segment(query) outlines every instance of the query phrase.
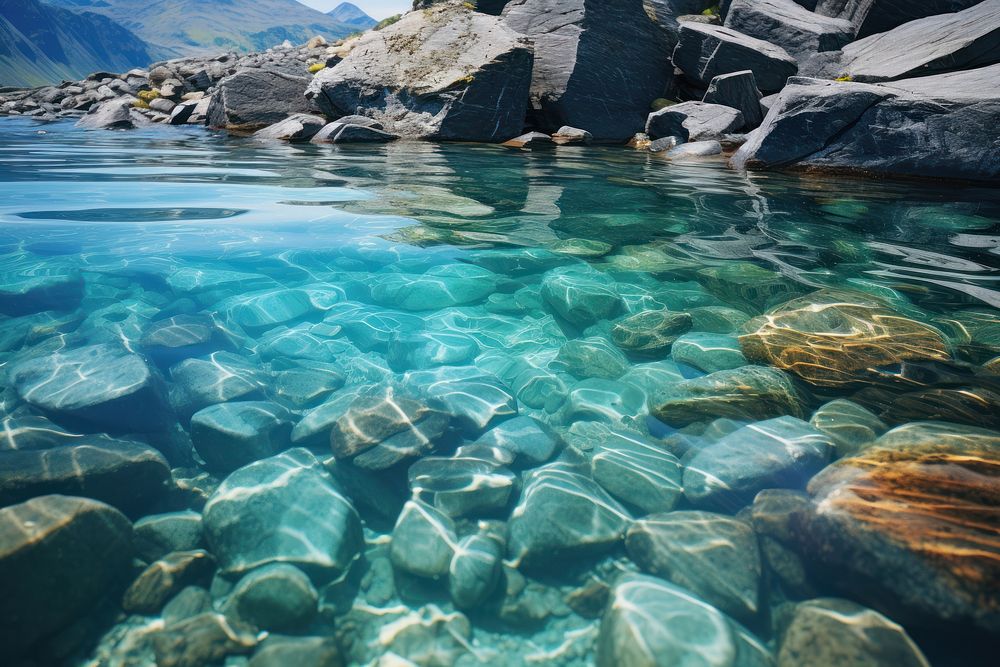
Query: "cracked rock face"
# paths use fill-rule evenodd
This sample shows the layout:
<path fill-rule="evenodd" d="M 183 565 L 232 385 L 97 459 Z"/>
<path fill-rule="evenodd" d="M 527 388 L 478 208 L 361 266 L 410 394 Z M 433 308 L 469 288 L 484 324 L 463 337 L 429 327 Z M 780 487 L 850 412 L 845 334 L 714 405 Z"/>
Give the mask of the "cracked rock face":
<path fill-rule="evenodd" d="M 446 5 L 408 14 L 402 20 L 382 30 L 367 33 L 348 56 L 334 68 L 318 73 L 305 95 L 330 117 L 358 114 L 377 119 L 389 132 L 413 138 L 490 141 L 503 141 L 521 133 L 532 66 L 531 44 L 496 17 L 472 11 L 460 5 Z"/>

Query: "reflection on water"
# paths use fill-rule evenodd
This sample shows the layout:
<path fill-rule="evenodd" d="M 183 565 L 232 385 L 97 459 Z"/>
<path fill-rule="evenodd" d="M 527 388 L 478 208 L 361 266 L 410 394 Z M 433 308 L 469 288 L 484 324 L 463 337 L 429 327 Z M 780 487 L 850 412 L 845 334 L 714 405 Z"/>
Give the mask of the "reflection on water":
<path fill-rule="evenodd" d="M 488 664 L 644 665 L 649 656 L 724 656 L 719 665 L 802 664 L 795 641 L 817 652 L 807 664 L 830 664 L 820 637 L 843 637 L 890 664 L 922 664 L 900 622 L 937 664 L 962 664 L 998 626 L 995 585 L 1000 551 L 995 480 L 1000 430 L 1000 189 L 729 172 L 715 164 L 670 164 L 648 153 L 573 145 L 531 153 L 484 145 L 270 146 L 187 128 L 95 133 L 10 119 L 0 124 L 0 407 L 5 436 L 0 445 L 0 498 L 9 506 L 51 492 L 91 497 L 112 504 L 135 522 L 139 560 L 177 573 L 170 585 L 147 572 L 103 605 L 111 611 L 57 660 L 134 664 L 190 664 L 269 651 L 333 651 L 354 665 L 397 656 L 421 665 Z M 38 624 L 19 649 L 55 659 L 37 643 L 99 604 L 89 598 Z M 111 591 L 120 577 L 95 563 L 76 573 Z M 314 638 L 282 646 L 274 637 L 258 647 L 260 630 Z M 180 640 L 196 629 L 205 634 L 211 660 Z M 919 509 L 886 510 L 908 489 L 920 496 Z M 676 614 L 694 624 L 690 637 L 663 620 Z"/>

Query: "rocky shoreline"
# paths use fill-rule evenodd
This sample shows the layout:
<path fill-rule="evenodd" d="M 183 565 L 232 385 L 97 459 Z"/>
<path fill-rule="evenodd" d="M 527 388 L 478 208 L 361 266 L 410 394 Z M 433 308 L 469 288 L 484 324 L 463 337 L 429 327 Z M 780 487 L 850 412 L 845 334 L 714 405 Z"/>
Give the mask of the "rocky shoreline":
<path fill-rule="evenodd" d="M 323 143 L 381 142 L 403 139 L 505 143 L 524 150 L 577 141 L 615 143 L 663 154 L 667 159 L 728 160 L 733 169 L 800 169 L 893 176 L 995 181 L 1000 175 L 1000 0 L 954 0 L 916 3 L 901 12 L 882 2 L 841 3 L 830 0 L 735 0 L 713 7 L 711 0 L 518 0 L 470 3 L 415 2 L 416 9 L 390 25 L 330 46 L 320 37 L 298 48 L 287 43 L 262 53 L 173 60 L 123 74 L 95 73 L 84 80 L 29 90 L 0 90 L 0 113 L 49 120 L 76 118 L 82 127 L 124 129 L 153 124 L 197 124 L 271 140 Z"/>

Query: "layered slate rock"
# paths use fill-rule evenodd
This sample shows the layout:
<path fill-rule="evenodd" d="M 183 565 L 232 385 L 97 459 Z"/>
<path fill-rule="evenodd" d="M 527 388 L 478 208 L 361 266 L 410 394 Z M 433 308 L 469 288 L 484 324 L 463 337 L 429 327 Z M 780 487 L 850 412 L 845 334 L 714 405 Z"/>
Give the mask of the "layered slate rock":
<path fill-rule="evenodd" d="M 55 418 L 67 419 L 81 426 L 93 429 L 110 429 L 146 432 L 159 429 L 164 421 L 162 393 L 158 378 L 149 368 L 141 357 L 109 344 L 98 344 L 59 352 L 17 363 L 11 368 L 9 377 L 14 387 L 23 399 Z"/>
<path fill-rule="evenodd" d="M 504 9 L 503 18 L 511 28 L 530 37 L 533 41 L 535 58 L 531 82 L 531 106 L 539 126 L 550 134 L 565 125 L 588 131 L 595 139 L 623 141 L 642 129 L 651 101 L 664 95 L 673 78 L 669 60 L 673 41 L 646 13 L 641 1 L 607 2 L 600 0 L 511 0 Z M 618 67 L 621 62 L 630 63 L 627 68 Z"/>
<path fill-rule="evenodd" d="M 739 109 L 720 105 L 692 101 L 673 105 L 652 113 L 647 118 L 645 132 L 653 138 L 676 136 L 685 141 L 693 142 L 716 139 L 739 129 L 746 123 Z"/>
<path fill-rule="evenodd" d="M 307 142 L 322 129 L 327 123 L 325 118 L 309 114 L 295 114 L 283 120 L 254 132 L 254 138 L 261 141 L 286 141 L 294 143 L 299 142 Z"/>
<path fill-rule="evenodd" d="M 253 463 L 229 475 L 209 499 L 203 511 L 203 524 L 206 540 L 224 573 L 242 573 L 267 563 L 286 562 L 298 566 L 312 576 L 321 578 L 332 577 L 344 571 L 355 557 L 363 542 L 360 520 L 355 510 L 312 454 L 303 449 L 293 449 L 279 455 Z"/>
<path fill-rule="evenodd" d="M 906 23 L 887 32 L 860 39 L 845 46 L 840 57 L 838 75 L 851 77 L 853 81 L 866 82 L 888 81 L 981 67 L 1000 62 L 1000 4 L 994 0 L 986 0 L 960 12 L 930 16 Z"/>
<path fill-rule="evenodd" d="M 930 664 L 917 646 L 901 626 L 879 613 L 848 600 L 833 598 L 819 598 L 799 603 L 795 607 L 788 626 L 781 639 L 778 661 L 779 667 L 791 667 L 811 662 L 823 664 L 874 664 L 897 665 L 901 667 L 928 667 Z"/>
<path fill-rule="evenodd" d="M 390 557 L 394 567 L 418 576 L 430 578 L 438 578 L 448 574 L 458 540 L 454 523 L 450 517 L 418 499 L 406 503 L 393 529 L 390 547 Z"/>
<path fill-rule="evenodd" d="M 496 141 L 519 135 L 523 125 L 532 65 L 532 52 L 528 42 L 499 19 L 458 6 L 443 6 L 405 15 L 400 21 L 383 29 L 366 33 L 347 57 L 335 67 L 321 71 L 309 86 L 307 96 L 325 113 L 333 118 L 358 113 L 376 119 L 390 132 L 404 136 L 437 139 Z"/>
<path fill-rule="evenodd" d="M 636 434 L 595 424 L 593 434 L 601 433 L 601 437 L 594 445 L 591 460 L 591 470 L 594 480 L 617 499 L 646 513 L 670 511 L 682 495 L 681 478 L 682 471 L 680 461 L 672 454 L 652 442 Z"/>
<path fill-rule="evenodd" d="M 158 451 L 147 445 L 124 441 L 94 439 L 88 443 L 61 446 L 43 450 L 10 451 L 0 452 L 0 504 L 9 505 L 25 501 L 33 497 L 49 494 L 58 494 L 91 498 L 104 502 L 132 516 L 139 515 L 166 494 L 170 473 L 167 462 Z"/>
<path fill-rule="evenodd" d="M 732 158 L 731 165 L 740 169 L 788 167 L 841 171 L 935 177 L 945 173 L 954 178 L 989 180 L 1000 177 L 1000 159 L 997 152 L 982 149 L 998 140 L 991 131 L 1000 112 L 1000 91 L 996 85 L 1000 72 L 1000 64 L 971 70 L 895 81 L 879 85 L 796 79 L 781 93 L 770 110 L 763 124 Z M 980 128 L 987 128 L 985 136 Z"/>
<path fill-rule="evenodd" d="M 792 372 L 813 385 L 828 387 L 846 387 L 861 381 L 868 371 L 906 361 L 927 360 L 942 360 L 950 358 L 949 346 L 941 332 L 933 326 L 908 318 L 878 298 L 859 292 L 832 290 L 823 290 L 778 306 L 761 318 L 749 321 L 747 328 L 751 332 L 740 337 L 740 344 L 747 358 Z"/>
<path fill-rule="evenodd" d="M 761 419 L 784 415 L 804 417 L 802 398 L 787 374 L 777 369 L 757 366 L 746 366 L 736 369 L 719 371 L 702 377 L 685 380 L 667 386 L 654 393 L 650 398 L 650 411 L 655 416 L 668 424 L 680 426 L 721 417 L 746 420 Z"/>
<path fill-rule="evenodd" d="M 749 37 L 729 28 L 697 23 L 682 23 L 680 31 L 680 39 L 673 53 L 673 63 L 693 82 L 707 87 L 713 78 L 719 75 L 746 70 L 751 70 L 760 89 L 765 94 L 777 92 L 783 88 L 786 80 L 797 73 L 798 67 L 795 59 L 780 47 L 765 41 Z"/>
<path fill-rule="evenodd" d="M 743 117 L 745 128 L 753 129 L 759 126 L 763 119 L 763 114 L 760 102 L 762 96 L 757 86 L 752 70 L 744 70 L 714 77 L 709 84 L 702 101 L 706 103 L 726 106 L 739 110 Z"/>
<path fill-rule="evenodd" d="M 226 128 L 243 131 L 254 131 L 278 122 L 295 113 L 306 113 L 310 111 L 308 103 L 304 96 L 309 81 L 306 77 L 295 76 L 281 71 L 258 68 L 245 68 L 219 82 L 208 106 L 206 123 L 211 127 Z"/>
<path fill-rule="evenodd" d="M 696 506 L 714 508 L 733 512 L 752 502 L 758 492 L 767 488 L 804 488 L 809 479 L 826 466 L 835 447 L 829 437 L 800 419 L 784 416 L 743 427 L 696 452 L 690 459 L 686 459 L 683 479 L 685 495 Z"/>
<path fill-rule="evenodd" d="M 524 486 L 519 503 L 514 509 L 509 522 L 508 555 L 524 567 L 543 569 L 558 568 L 565 560 L 604 553 L 620 543 L 631 519 L 629 513 L 594 481 L 564 465 L 555 463 L 534 470 L 524 476 Z"/>
<path fill-rule="evenodd" d="M 246 401 L 216 404 L 203 409 L 193 415 L 190 430 L 193 445 L 210 470 L 229 472 L 254 461 L 268 457 L 288 447 L 293 424 L 291 412 L 276 403 Z"/>
<path fill-rule="evenodd" d="M 773 664 L 773 660 L 764 646 L 740 625 L 691 593 L 659 578 L 636 574 L 626 574 L 619 578 L 612 590 L 609 602 L 601 622 L 597 645 L 597 667 L 610 667 L 647 665 L 661 667 L 683 664 L 711 665 L 721 667 L 765 667 Z"/>
<path fill-rule="evenodd" d="M 0 598 L 0 637 L 4 659 L 14 661 L 30 649 L 93 608 L 128 568 L 132 557 L 131 524 L 125 516 L 108 505 L 89 499 L 50 495 L 0 510 L 0 587 L 5 592 Z"/>
<path fill-rule="evenodd" d="M 626 535 L 626 547 L 630 557 L 644 572 L 667 579 L 692 592 L 729 615 L 750 622 L 760 609 L 762 563 L 756 537 L 749 523 L 729 516 L 699 511 L 678 511 L 652 515 L 634 523 Z"/>
<path fill-rule="evenodd" d="M 782 48 L 795 57 L 804 58 L 814 53 L 837 50 L 852 40 L 856 32 L 854 25 L 846 19 L 832 18 L 820 15 L 791 0 L 732 0 L 726 13 L 725 26 L 749 36 L 772 43 Z"/>
<path fill-rule="evenodd" d="M 1000 511 L 995 474 L 1000 447 L 1000 432 L 939 422 L 916 422 L 893 429 L 857 455 L 836 462 L 814 478 L 807 487 L 812 500 L 786 517 L 788 543 L 820 572 L 834 573 L 838 588 L 894 618 L 920 623 L 945 623 L 996 632 L 1000 629 L 1000 594 L 993 584 L 1000 576 L 1000 524 L 995 519 Z"/>

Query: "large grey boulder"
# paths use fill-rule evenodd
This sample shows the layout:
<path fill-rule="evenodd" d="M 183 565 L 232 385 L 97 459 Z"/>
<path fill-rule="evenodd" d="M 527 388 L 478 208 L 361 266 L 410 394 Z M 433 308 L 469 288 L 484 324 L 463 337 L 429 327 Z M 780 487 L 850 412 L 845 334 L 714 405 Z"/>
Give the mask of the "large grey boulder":
<path fill-rule="evenodd" d="M 820 15 L 850 20 L 860 38 L 890 30 L 905 23 L 921 18 L 960 11 L 982 2 L 982 0 L 920 0 L 916 2 L 909 0 L 817 0 L 811 8 Z M 808 0 L 802 0 L 803 7 L 808 5 Z"/>
<path fill-rule="evenodd" d="M 851 77 L 854 81 L 875 82 L 929 75 L 963 69 L 970 69 L 1000 62 L 1000 0 L 986 0 L 979 4 L 960 12 L 929 17 L 912 21 L 887 32 L 870 36 L 845 46 L 839 60 L 839 75 Z"/>
<path fill-rule="evenodd" d="M 685 22 L 681 25 L 680 39 L 673 53 L 673 63 L 694 83 L 705 86 L 716 76 L 744 70 L 751 70 L 761 91 L 765 93 L 778 92 L 784 85 L 786 80 L 797 72 L 798 67 L 795 59 L 780 47 L 765 41 L 749 37 L 727 27 Z"/>
<path fill-rule="evenodd" d="M 432 139 L 498 141 L 518 135 L 523 128 L 532 63 L 531 44 L 497 18 L 455 5 L 444 5 L 408 14 L 384 30 L 368 32 L 342 62 L 317 74 L 305 94 L 330 117 L 358 114 L 378 119 L 386 131 L 408 137 Z"/>
<path fill-rule="evenodd" d="M 295 114 L 287 118 L 254 133 L 254 138 L 261 141 L 286 141 L 294 143 L 299 142 L 307 142 L 327 124 L 326 119 L 320 116 L 309 114 Z"/>
<path fill-rule="evenodd" d="M 121 98 L 107 101 L 93 107 L 77 122 L 77 126 L 86 129 L 132 129 L 149 124 L 149 120 L 132 108 L 132 98 Z"/>
<path fill-rule="evenodd" d="M 723 105 L 692 101 L 670 106 L 649 115 L 645 130 L 654 139 L 669 136 L 680 136 L 686 140 L 695 141 L 712 140 L 737 130 L 744 125 L 744 118 L 739 110 Z"/>
<path fill-rule="evenodd" d="M 780 95 L 761 126 L 733 158 L 731 165 L 737 168 L 801 167 L 885 174 L 989 180 L 1000 177 L 1000 64 L 988 67 L 878 85 L 795 79 Z"/>
<path fill-rule="evenodd" d="M 763 119 L 763 112 L 760 101 L 762 97 L 752 71 L 746 70 L 717 76 L 712 79 L 702 101 L 707 103 L 731 107 L 738 110 L 742 113 L 745 127 L 751 129 L 758 127 Z"/>
<path fill-rule="evenodd" d="M 669 59 L 674 40 L 648 17 L 641 0 L 513 0 L 504 8 L 503 17 L 511 28 L 532 38 L 535 46 L 535 62 L 531 85 L 531 104 L 539 128 L 551 134 L 565 124 L 588 131 L 598 140 L 624 140 L 641 130 L 652 101 L 663 96 L 673 80 Z"/>
<path fill-rule="evenodd" d="M 232 129 L 242 131 L 254 131 L 280 121 L 293 113 L 310 111 L 308 102 L 303 96 L 309 83 L 308 79 L 273 70 L 261 69 L 245 69 L 221 80 L 209 104 L 206 123 L 211 127 Z"/>
<path fill-rule="evenodd" d="M 794 56 L 799 57 L 817 52 L 836 50 L 854 39 L 855 29 L 851 22 L 845 19 L 825 17 L 808 10 L 793 0 L 732 0 L 725 21 L 725 26 L 749 36 L 776 44 Z"/>

